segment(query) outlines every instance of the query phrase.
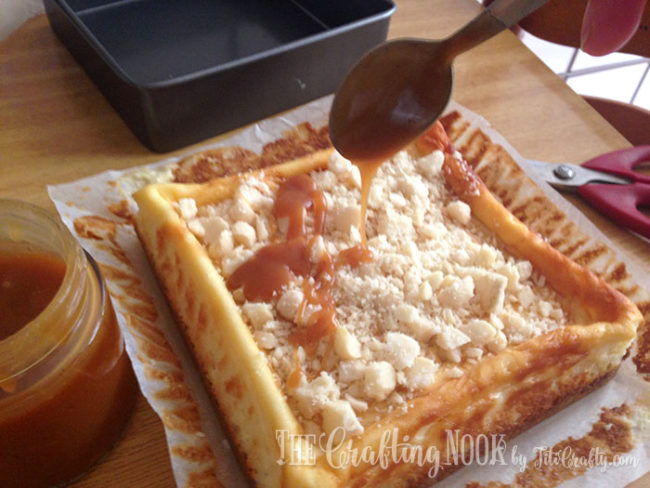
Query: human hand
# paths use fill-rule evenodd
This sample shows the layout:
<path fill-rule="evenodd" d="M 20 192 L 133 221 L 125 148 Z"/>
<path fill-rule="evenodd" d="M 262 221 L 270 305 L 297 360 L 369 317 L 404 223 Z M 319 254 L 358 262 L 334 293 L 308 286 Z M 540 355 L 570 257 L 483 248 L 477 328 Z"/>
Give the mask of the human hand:
<path fill-rule="evenodd" d="M 604 55 L 618 50 L 629 41 L 639 27 L 648 0 L 589 0 L 585 12 L 582 25 L 581 40 L 581 49 L 587 53 L 596 56 Z"/>

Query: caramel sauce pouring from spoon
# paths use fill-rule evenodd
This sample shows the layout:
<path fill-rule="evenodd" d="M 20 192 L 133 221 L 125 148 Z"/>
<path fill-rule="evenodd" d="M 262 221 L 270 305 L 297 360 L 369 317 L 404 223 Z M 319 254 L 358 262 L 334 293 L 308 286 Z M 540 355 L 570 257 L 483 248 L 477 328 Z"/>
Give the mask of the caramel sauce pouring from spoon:
<path fill-rule="evenodd" d="M 404 38 L 384 43 L 369 52 L 352 68 L 336 94 L 331 110 L 329 123 L 331 139 L 335 148 L 345 157 L 357 164 L 363 172 L 362 165 L 376 167 L 380 161 L 387 159 L 421 134 L 440 116 L 450 99 L 453 84 L 452 63 L 456 56 L 484 42 L 517 22 L 547 2 L 549 0 L 496 0 L 470 22 L 448 38 L 436 41 Z"/>

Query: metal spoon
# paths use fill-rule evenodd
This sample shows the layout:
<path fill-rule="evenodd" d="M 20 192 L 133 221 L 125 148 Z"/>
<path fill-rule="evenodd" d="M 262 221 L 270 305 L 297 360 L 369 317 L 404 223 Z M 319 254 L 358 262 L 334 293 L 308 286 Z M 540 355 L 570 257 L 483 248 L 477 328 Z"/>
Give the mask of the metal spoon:
<path fill-rule="evenodd" d="M 387 42 L 370 51 L 351 70 L 336 94 L 331 111 L 329 125 L 332 142 L 338 151 L 347 158 L 358 162 L 383 160 L 389 157 L 418 136 L 440 116 L 449 101 L 452 89 L 452 61 L 458 55 L 474 47 L 514 24 L 547 2 L 549 0 L 495 0 L 491 5 L 461 29 L 446 39 L 435 41 L 405 38 Z"/>

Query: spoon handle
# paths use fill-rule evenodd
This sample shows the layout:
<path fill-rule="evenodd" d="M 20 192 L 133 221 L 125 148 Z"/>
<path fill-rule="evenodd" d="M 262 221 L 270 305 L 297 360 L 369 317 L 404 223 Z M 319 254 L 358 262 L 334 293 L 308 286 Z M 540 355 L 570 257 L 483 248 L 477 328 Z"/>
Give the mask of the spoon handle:
<path fill-rule="evenodd" d="M 545 4 L 549 0 L 494 0 L 486 10 L 491 13 L 504 24 L 504 28 L 509 28 Z"/>
<path fill-rule="evenodd" d="M 451 36 L 443 41 L 447 55 L 450 60 L 456 56 L 484 42 L 505 29 L 510 27 L 549 1 L 547 0 L 495 0 L 482 12 L 471 21 Z"/>

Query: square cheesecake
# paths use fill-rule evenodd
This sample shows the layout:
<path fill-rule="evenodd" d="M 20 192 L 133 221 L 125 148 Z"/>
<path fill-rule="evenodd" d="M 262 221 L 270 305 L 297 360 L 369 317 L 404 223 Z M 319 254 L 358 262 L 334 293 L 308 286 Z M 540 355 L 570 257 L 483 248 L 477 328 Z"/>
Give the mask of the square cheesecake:
<path fill-rule="evenodd" d="M 429 485 L 460 467 L 458 446 L 449 446 L 447 435 L 518 434 L 597 386 L 613 374 L 635 336 L 641 316 L 632 303 L 586 269 L 566 258 L 514 217 L 491 194 L 459 154 L 451 148 L 440 125 L 435 125 L 423 138 L 379 167 L 369 188 L 364 216 L 359 169 L 330 148 L 317 150 L 290 162 L 194 184 L 162 183 L 148 186 L 133 195 L 139 208 L 135 227 L 245 469 L 256 486 L 406 486 Z M 401 443 L 403 455 L 386 454 L 387 442 Z"/>

